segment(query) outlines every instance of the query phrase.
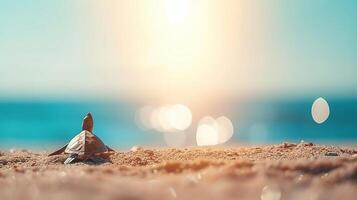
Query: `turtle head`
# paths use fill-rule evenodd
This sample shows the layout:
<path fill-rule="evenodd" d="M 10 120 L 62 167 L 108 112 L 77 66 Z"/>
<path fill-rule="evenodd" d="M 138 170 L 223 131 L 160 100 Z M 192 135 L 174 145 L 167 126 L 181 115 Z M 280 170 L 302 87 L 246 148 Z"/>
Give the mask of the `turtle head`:
<path fill-rule="evenodd" d="M 93 118 L 91 114 L 92 113 L 89 113 L 84 117 L 82 126 L 82 130 L 86 130 L 90 132 L 92 132 L 93 128 Z"/>

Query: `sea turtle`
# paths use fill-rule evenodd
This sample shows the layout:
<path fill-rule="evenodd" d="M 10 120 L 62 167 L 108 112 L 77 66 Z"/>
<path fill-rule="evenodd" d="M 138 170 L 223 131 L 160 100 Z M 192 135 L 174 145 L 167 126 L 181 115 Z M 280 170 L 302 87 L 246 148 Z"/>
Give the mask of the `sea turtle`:
<path fill-rule="evenodd" d="M 60 149 L 48 155 L 50 156 L 57 155 L 63 153 L 71 155 L 65 160 L 64 164 L 68 164 L 76 161 L 80 161 L 91 160 L 94 162 L 98 162 L 103 161 L 106 156 L 111 152 L 114 152 L 114 150 L 105 145 L 97 136 L 93 134 L 93 119 L 91 113 L 88 113 L 83 120 L 82 131 L 71 140 L 70 142 Z"/>

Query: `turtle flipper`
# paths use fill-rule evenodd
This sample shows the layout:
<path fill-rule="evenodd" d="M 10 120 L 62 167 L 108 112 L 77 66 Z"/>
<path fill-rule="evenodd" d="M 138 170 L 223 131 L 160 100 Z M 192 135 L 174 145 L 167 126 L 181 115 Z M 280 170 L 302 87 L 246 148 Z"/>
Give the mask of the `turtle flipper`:
<path fill-rule="evenodd" d="M 64 164 L 69 164 L 76 160 L 78 156 L 78 154 L 72 154 L 65 160 Z"/>
<path fill-rule="evenodd" d="M 106 145 L 106 147 L 108 150 L 109 151 L 115 152 L 116 151 Z"/>
<path fill-rule="evenodd" d="M 68 144 L 65 145 L 65 146 L 48 155 L 49 156 L 57 155 L 63 153 L 67 147 Z"/>

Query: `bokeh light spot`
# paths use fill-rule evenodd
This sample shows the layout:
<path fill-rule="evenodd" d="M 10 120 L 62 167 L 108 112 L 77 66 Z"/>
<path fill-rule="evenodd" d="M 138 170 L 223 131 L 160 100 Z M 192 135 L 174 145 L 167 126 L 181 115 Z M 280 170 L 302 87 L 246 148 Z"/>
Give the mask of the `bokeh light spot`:
<path fill-rule="evenodd" d="M 176 104 L 174 105 L 167 105 L 155 107 L 147 106 L 142 107 L 136 114 L 136 120 L 139 126 L 148 129 L 154 129 L 159 132 L 174 132 L 186 130 L 190 126 L 192 122 L 192 113 L 190 109 L 186 106 L 181 104 Z"/>
<path fill-rule="evenodd" d="M 226 142 L 233 136 L 234 128 L 232 123 L 231 120 L 224 116 L 218 117 L 216 121 L 218 125 L 219 139 L 219 143 L 224 143 Z"/>
<path fill-rule="evenodd" d="M 191 124 L 192 120 L 192 114 L 189 108 L 186 106 L 179 104 L 175 105 L 174 105 L 171 107 L 169 116 L 168 116 L 171 127 L 178 130 L 184 130 L 188 128 Z"/>
<path fill-rule="evenodd" d="M 138 124 L 140 128 L 145 129 L 143 130 L 151 129 L 153 128 L 151 122 L 151 115 L 153 111 L 153 108 L 150 106 L 145 106 L 141 108 L 136 112 L 135 120 L 137 124 Z"/>
<path fill-rule="evenodd" d="M 324 98 L 320 97 L 313 102 L 311 110 L 311 114 L 313 119 L 316 123 L 321 124 L 325 122 L 328 118 L 330 113 L 330 109 L 328 103 Z"/>
<path fill-rule="evenodd" d="M 211 145 L 222 144 L 226 142 L 232 137 L 234 132 L 234 128 L 232 123 L 231 120 L 224 116 L 222 116 L 216 119 L 210 116 L 206 116 L 201 119 L 198 125 L 196 136 L 196 141 L 199 146 L 204 145 Z M 204 131 L 208 131 L 205 134 Z M 217 140 L 215 140 L 216 138 L 215 137 L 217 136 Z"/>
<path fill-rule="evenodd" d="M 212 126 L 205 124 L 201 124 L 203 125 L 199 125 L 197 129 L 196 138 L 197 145 L 200 146 L 215 145 L 219 143 L 219 137 L 217 129 L 216 130 L 214 126 Z"/>

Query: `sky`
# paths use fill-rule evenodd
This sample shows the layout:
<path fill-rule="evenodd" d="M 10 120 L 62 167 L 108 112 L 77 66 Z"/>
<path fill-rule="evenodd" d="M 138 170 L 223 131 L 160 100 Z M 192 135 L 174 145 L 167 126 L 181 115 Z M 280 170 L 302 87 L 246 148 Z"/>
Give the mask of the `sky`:
<path fill-rule="evenodd" d="M 92 0 L 62 1 L 32 0 L 16 1 L 4 0 L 0 2 L 0 98 L 90 98 L 156 99 L 165 100 L 215 98 L 235 98 L 241 96 L 292 96 L 357 95 L 357 22 L 356 1 L 348 0 L 336 1 L 308 0 L 226 1 L 150 0 L 144 1 L 124 0 L 120 1 L 108 0 L 98 1 Z"/>

